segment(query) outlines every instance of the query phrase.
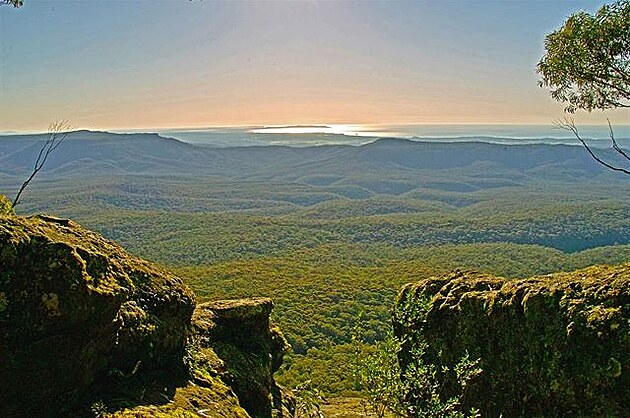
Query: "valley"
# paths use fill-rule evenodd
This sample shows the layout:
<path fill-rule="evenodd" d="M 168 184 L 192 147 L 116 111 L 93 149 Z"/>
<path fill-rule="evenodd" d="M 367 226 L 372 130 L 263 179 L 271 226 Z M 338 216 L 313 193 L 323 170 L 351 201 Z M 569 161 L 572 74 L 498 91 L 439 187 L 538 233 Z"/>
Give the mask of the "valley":
<path fill-rule="evenodd" d="M 21 213 L 44 212 L 71 218 L 121 244 L 132 253 L 168 267 L 186 281 L 201 301 L 259 296 L 272 297 L 276 305 L 272 318 L 286 334 L 294 353 L 278 373 L 278 380 L 291 388 L 309 379 L 326 397 L 359 396 L 352 378 L 352 353 L 348 345 L 360 324 L 362 341 L 370 345 L 386 336 L 396 295 L 402 284 L 459 269 L 480 271 L 514 279 L 595 265 L 630 262 L 630 187 L 624 178 L 602 169 L 580 147 L 559 145 L 502 145 L 482 143 L 446 144 L 384 139 L 362 146 L 328 146 L 305 148 L 269 147 L 212 149 L 150 135 L 123 135 L 77 132 L 70 137 L 24 197 Z M 9 197 L 29 168 L 39 138 L 7 137 L 2 142 L 0 187 Z"/>

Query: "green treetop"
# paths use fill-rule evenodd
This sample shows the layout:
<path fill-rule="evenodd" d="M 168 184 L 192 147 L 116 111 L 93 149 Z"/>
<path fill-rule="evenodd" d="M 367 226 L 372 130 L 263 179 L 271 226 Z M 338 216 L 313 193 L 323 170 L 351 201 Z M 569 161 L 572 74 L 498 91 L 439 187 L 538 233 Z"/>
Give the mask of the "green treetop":
<path fill-rule="evenodd" d="M 554 99 L 567 104 L 566 111 L 573 112 L 578 109 L 588 110 L 630 107 L 630 1 L 622 0 L 609 5 L 603 5 L 594 16 L 583 11 L 572 14 L 560 29 L 548 35 L 545 40 L 545 54 L 537 66 L 537 71 L 541 75 L 540 86 L 549 88 Z"/>

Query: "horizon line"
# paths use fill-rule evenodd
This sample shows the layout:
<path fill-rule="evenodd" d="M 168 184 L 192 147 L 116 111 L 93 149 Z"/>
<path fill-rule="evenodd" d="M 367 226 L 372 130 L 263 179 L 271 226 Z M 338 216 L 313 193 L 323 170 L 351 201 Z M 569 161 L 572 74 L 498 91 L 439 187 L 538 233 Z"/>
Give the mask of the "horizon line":
<path fill-rule="evenodd" d="M 239 129 L 248 130 L 261 129 L 300 128 L 331 128 L 343 126 L 363 127 L 426 126 L 464 127 L 469 126 L 525 127 L 545 127 L 550 129 L 554 128 L 553 122 L 548 124 L 532 123 L 437 123 L 429 122 L 427 123 L 362 123 L 300 124 L 273 124 L 231 125 L 227 124 L 198 126 L 164 127 L 145 127 L 139 128 L 111 127 L 107 128 L 101 127 L 74 127 L 70 132 L 84 131 L 116 133 L 152 133 L 175 132 L 190 132 L 221 129 Z M 19 135 L 29 135 L 46 134 L 48 131 L 36 130 L 8 130 L 4 131 L 0 131 L 0 136 Z M 590 127 L 607 127 L 608 125 L 604 123 L 598 124 L 591 123 L 587 124 L 580 124 L 577 126 Z M 630 123 L 612 125 L 622 127 L 630 127 Z M 286 133 L 288 136 L 292 133 Z M 345 135 L 341 133 L 338 135 Z"/>

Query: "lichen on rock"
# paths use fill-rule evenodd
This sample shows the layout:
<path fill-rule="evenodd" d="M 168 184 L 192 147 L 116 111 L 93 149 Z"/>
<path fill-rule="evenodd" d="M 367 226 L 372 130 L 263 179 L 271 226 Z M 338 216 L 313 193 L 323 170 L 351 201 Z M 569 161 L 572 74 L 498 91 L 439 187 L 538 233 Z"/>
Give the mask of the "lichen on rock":
<path fill-rule="evenodd" d="M 277 327 L 270 327 L 269 318 L 274 303 L 269 298 L 252 298 L 248 299 L 211 302 L 198 305 L 193 316 L 193 337 L 201 348 L 216 355 L 215 363 L 218 359 L 222 364 L 214 369 L 217 374 L 233 388 L 242 406 L 253 417 L 293 416 L 294 402 L 293 397 L 277 385 L 272 376 L 282 363 L 282 357 L 291 348 Z"/>
<path fill-rule="evenodd" d="M 5 196 L 1 194 L 0 195 L 0 216 L 14 216 L 15 214 L 11 201 Z"/>
<path fill-rule="evenodd" d="M 194 296 L 177 277 L 144 261 L 131 256 L 118 246 L 70 221 L 41 215 L 28 218 L 5 216 L 0 224 L 0 358 L 0 411 L 3 416 L 14 415 L 17 407 L 22 414 L 35 405 L 48 405 L 52 415 L 77 402 L 90 388 L 99 377 L 113 370 L 129 373 L 136 367 L 151 370 L 171 363 L 183 350 L 189 322 L 194 308 Z"/>
<path fill-rule="evenodd" d="M 273 380 L 273 372 L 279 368 L 287 344 L 280 332 L 268 323 L 273 304 L 268 298 L 216 302 L 195 307 L 194 296 L 178 277 L 155 265 L 127 254 L 121 247 L 67 219 L 40 215 L 32 217 L 2 216 L 0 222 L 0 417 L 36 416 L 41 417 L 71 416 L 132 417 L 289 417 L 292 401 Z"/>
<path fill-rule="evenodd" d="M 445 371 L 438 376 L 444 397 L 459 395 L 463 400 L 462 409 L 479 408 L 484 416 L 624 416 L 630 403 L 630 364 L 627 359 L 630 348 L 630 264 L 615 267 L 597 266 L 571 273 L 562 273 L 521 280 L 508 280 L 478 273 L 457 272 L 447 277 L 430 278 L 404 287 L 398 299 L 394 321 L 395 334 L 404 343 L 399 358 L 403 372 L 414 365 L 413 350 L 421 344 L 427 344 L 421 360 L 436 365 L 438 370 L 452 370 L 459 359 L 466 355 L 480 359 L 481 376 L 465 388 L 457 387 L 452 374 Z M 414 399 L 419 394 L 407 393 L 407 399 Z"/>

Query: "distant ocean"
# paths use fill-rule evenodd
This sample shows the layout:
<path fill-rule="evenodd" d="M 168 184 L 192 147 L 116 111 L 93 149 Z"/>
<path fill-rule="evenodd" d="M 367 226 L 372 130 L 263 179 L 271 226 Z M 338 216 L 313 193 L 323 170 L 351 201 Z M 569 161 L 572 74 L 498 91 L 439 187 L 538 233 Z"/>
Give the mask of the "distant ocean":
<path fill-rule="evenodd" d="M 372 142 L 379 138 L 395 137 L 421 141 L 434 141 L 459 142 L 476 141 L 505 144 L 545 143 L 550 144 L 580 144 L 571 133 L 555 127 L 551 125 L 312 125 L 282 126 L 220 127 L 188 129 L 154 130 L 164 136 L 178 139 L 189 143 L 219 147 L 260 146 L 282 145 L 298 147 L 324 145 L 360 145 Z M 608 147 L 610 143 L 608 127 L 600 125 L 578 125 L 582 138 L 588 139 L 594 147 Z M 630 125 L 615 125 L 614 129 L 615 137 L 622 146 L 630 148 Z"/>

